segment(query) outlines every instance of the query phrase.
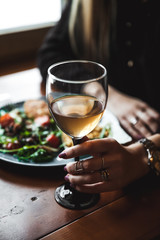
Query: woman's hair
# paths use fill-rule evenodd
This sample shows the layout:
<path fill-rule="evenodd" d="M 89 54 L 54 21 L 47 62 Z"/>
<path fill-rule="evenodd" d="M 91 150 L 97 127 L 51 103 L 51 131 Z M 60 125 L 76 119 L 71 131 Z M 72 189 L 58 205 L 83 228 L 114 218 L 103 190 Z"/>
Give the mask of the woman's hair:
<path fill-rule="evenodd" d="M 116 7 L 116 0 L 73 0 L 72 3 L 70 16 L 69 23 L 69 34 L 72 47 L 75 52 L 79 58 L 83 58 L 95 61 L 98 61 L 106 65 L 108 61 L 109 57 L 109 47 L 111 36 L 114 37 L 113 31 L 114 27 L 111 26 L 115 25 Z M 111 33 L 112 30 L 112 35 Z"/>

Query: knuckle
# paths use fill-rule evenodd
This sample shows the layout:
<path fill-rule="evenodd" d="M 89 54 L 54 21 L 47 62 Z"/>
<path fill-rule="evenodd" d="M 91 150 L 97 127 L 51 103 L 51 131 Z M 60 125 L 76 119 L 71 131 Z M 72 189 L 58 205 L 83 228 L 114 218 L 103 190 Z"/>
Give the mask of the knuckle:
<path fill-rule="evenodd" d="M 84 161 L 83 162 L 83 166 L 84 170 L 88 171 L 91 167 L 92 165 L 91 161 L 86 160 Z"/>

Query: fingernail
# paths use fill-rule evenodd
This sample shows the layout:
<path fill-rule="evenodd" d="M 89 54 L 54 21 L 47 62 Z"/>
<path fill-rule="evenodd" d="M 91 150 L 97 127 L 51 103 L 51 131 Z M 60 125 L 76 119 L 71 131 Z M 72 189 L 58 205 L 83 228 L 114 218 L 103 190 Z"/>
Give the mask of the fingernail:
<path fill-rule="evenodd" d="M 67 158 L 67 156 L 65 152 L 63 152 L 59 154 L 60 159 L 61 158 L 65 158 L 63 159 Z"/>
<path fill-rule="evenodd" d="M 65 165 L 64 170 L 65 171 L 67 172 L 67 167 Z"/>
<path fill-rule="evenodd" d="M 65 181 L 69 182 L 69 176 L 67 175 L 64 177 Z"/>

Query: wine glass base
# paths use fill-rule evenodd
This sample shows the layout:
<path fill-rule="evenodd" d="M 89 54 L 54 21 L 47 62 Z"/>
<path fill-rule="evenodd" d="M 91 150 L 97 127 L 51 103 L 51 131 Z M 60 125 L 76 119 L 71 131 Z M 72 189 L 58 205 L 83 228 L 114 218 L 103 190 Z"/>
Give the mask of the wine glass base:
<path fill-rule="evenodd" d="M 91 194 L 79 192 L 72 188 L 69 184 L 70 183 L 65 183 L 58 187 L 55 192 L 55 200 L 62 206 L 66 208 L 73 209 L 85 209 L 93 206 L 98 202 L 99 198 L 99 194 Z"/>

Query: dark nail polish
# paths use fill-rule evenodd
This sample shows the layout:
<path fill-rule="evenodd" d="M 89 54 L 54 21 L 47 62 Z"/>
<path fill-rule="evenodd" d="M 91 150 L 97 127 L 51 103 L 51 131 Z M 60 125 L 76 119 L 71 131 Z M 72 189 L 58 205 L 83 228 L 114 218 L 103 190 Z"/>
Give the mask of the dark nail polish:
<path fill-rule="evenodd" d="M 64 170 L 66 173 L 67 171 L 67 167 L 65 165 Z"/>
<path fill-rule="evenodd" d="M 64 177 L 65 181 L 69 182 L 69 176 L 67 175 Z"/>
<path fill-rule="evenodd" d="M 67 158 L 67 156 L 65 152 L 63 152 L 59 154 L 60 159 L 61 158 L 65 158 L 63 159 Z"/>

